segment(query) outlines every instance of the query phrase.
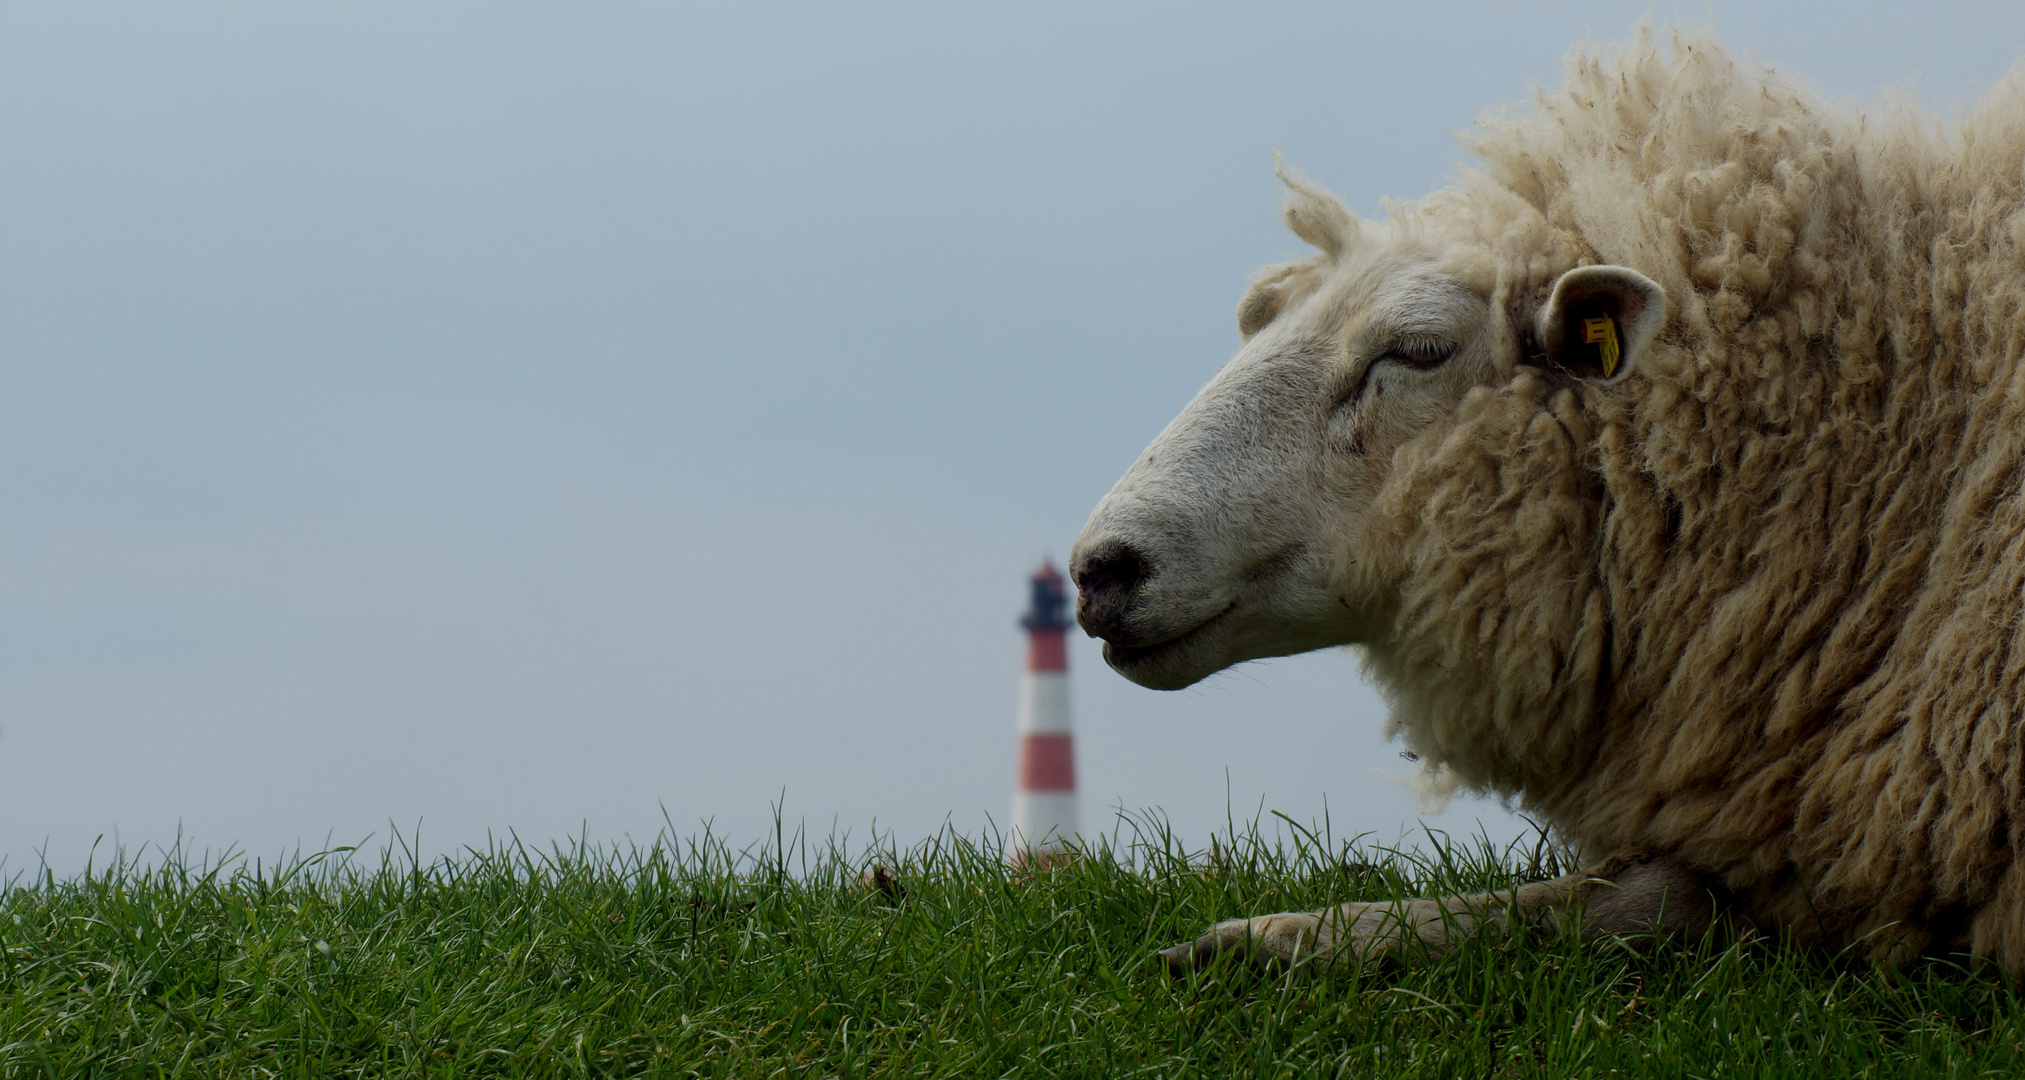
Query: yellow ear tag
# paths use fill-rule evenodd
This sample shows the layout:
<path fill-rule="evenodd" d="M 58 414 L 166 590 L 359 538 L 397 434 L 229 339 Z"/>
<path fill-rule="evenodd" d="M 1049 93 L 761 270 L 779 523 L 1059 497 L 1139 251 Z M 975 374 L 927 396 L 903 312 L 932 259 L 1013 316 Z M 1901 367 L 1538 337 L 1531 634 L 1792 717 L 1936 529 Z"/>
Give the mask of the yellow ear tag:
<path fill-rule="evenodd" d="M 1612 318 L 1606 316 L 1598 316 L 1583 320 L 1583 342 L 1591 344 L 1599 344 L 1602 368 L 1606 379 L 1612 376 L 1620 358 L 1619 345 Z"/>

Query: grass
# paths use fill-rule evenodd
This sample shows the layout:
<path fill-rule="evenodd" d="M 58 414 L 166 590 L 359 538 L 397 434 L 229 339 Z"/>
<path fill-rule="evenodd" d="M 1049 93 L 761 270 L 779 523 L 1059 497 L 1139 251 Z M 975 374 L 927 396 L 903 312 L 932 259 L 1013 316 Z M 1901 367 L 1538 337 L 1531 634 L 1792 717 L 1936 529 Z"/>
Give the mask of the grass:
<path fill-rule="evenodd" d="M 1325 977 L 1222 972 L 1171 982 L 1148 955 L 1222 918 L 1338 902 L 1491 887 L 1559 872 L 1552 850 L 1503 851 L 1434 839 L 1421 853 L 1339 845 L 1298 829 L 1284 843 L 1243 828 L 1189 854 L 1155 821 L 1130 819 L 1088 858 L 1042 875 L 1010 873 L 989 846 L 949 833 L 904 852 L 851 851 L 787 837 L 738 853 L 711 839 L 533 849 L 514 841 L 427 863 L 401 843 L 375 857 L 344 849 L 286 861 L 187 865 L 174 848 L 145 863 L 125 858 L 70 880 L 17 877 L 0 900 L 0 1077 L 662 1076 L 763 1077 L 1132 1077 L 2014 1076 L 2025 1070 L 2025 1008 L 2008 988 L 1946 963 L 1897 974 L 1763 940 L 1678 942 L 1644 950 L 1586 945 L 1565 929 L 1534 927 L 1489 933 L 1439 961 Z M 890 892 L 861 881 L 874 860 L 897 870 Z"/>

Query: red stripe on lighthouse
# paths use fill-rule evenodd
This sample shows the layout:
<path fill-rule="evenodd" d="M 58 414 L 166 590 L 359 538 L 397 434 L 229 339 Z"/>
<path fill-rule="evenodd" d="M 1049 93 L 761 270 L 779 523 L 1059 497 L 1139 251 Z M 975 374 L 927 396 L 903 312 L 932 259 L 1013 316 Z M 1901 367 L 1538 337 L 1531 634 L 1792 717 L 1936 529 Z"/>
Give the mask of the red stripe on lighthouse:
<path fill-rule="evenodd" d="M 1027 791 L 1073 791 L 1075 787 L 1072 736 L 1068 734 L 1027 734 L 1022 737 L 1018 780 L 1020 789 Z"/>
<path fill-rule="evenodd" d="M 1036 628 L 1029 631 L 1029 642 L 1027 670 L 1031 672 L 1065 672 L 1067 668 L 1066 639 L 1064 630 L 1055 628 Z"/>

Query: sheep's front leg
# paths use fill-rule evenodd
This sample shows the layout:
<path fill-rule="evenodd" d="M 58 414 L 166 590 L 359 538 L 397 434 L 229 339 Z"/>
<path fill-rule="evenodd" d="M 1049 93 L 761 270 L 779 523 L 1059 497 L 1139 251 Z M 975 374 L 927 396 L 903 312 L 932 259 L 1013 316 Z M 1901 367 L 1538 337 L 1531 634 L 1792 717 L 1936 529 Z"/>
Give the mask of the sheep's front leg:
<path fill-rule="evenodd" d="M 1567 906 L 1567 896 L 1585 877 L 1573 875 L 1500 892 L 1446 898 L 1347 903 L 1325 911 L 1280 913 L 1219 923 L 1199 939 L 1160 951 L 1160 957 L 1172 974 L 1204 967 L 1221 955 L 1233 952 L 1254 963 L 1273 965 L 1314 964 L 1325 968 L 1398 957 L 1417 951 L 1439 956 L 1449 945 L 1470 935 L 1482 919 L 1504 920 L 1507 910 L 1516 907 L 1523 911 Z"/>
<path fill-rule="evenodd" d="M 1502 891 L 1447 898 L 1348 903 L 1326 911 L 1285 913 L 1222 922 L 1198 940 L 1159 951 L 1167 970 L 1177 974 L 1204 967 L 1220 955 L 1233 952 L 1254 963 L 1273 965 L 1317 965 L 1325 968 L 1423 954 L 1437 957 L 1488 920 L 1500 926 L 1512 915 L 1531 920 L 1579 910 L 1586 934 L 1619 935 L 1656 932 L 1694 934 L 1707 927 L 1716 912 L 1705 880 L 1700 874 L 1670 859 L 1634 853 L 1614 856 L 1596 869 Z"/>

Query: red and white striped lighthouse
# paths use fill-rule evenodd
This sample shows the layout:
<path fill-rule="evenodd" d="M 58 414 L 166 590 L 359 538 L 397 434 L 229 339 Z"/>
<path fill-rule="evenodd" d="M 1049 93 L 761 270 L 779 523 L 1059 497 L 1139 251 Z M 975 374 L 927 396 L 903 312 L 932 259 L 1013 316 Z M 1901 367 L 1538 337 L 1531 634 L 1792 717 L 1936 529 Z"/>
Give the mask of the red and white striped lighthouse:
<path fill-rule="evenodd" d="M 1078 831 L 1073 743 L 1067 681 L 1066 632 L 1071 625 L 1066 612 L 1068 602 L 1063 575 L 1046 562 L 1032 576 L 1030 608 L 1021 621 L 1028 633 L 1027 664 L 1021 687 L 1017 723 L 1019 739 L 1018 768 L 1012 806 L 1011 853 L 1020 862 L 1057 853 Z"/>

